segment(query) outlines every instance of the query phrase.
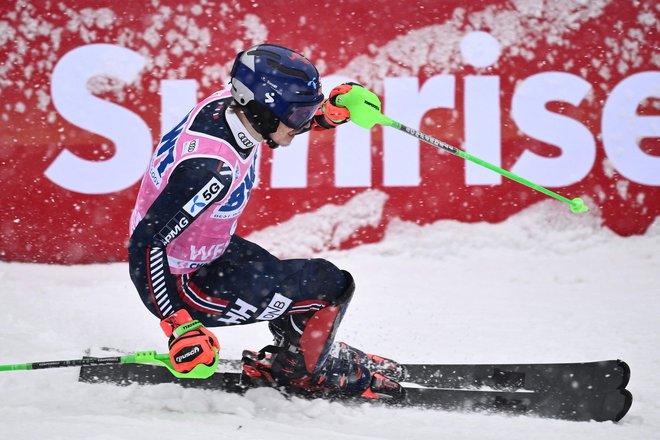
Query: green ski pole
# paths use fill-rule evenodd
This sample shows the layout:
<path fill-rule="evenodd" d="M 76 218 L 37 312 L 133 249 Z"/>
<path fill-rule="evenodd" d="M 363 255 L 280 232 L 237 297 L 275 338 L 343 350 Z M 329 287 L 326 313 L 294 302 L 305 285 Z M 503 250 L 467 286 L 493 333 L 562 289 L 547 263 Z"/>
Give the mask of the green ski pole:
<path fill-rule="evenodd" d="M 568 204 L 573 213 L 585 212 L 589 210 L 581 198 L 569 199 L 524 178 L 490 163 L 428 135 L 391 119 L 381 113 L 381 102 L 375 94 L 367 89 L 359 86 L 353 86 L 351 90 L 347 93 L 337 96 L 336 101 L 337 106 L 348 108 L 352 121 L 361 127 L 369 129 L 376 124 L 393 127 L 426 143 L 484 167 L 535 190 Z"/>
<path fill-rule="evenodd" d="M 0 371 L 32 370 L 52 368 L 74 367 L 79 366 L 92 366 L 131 363 L 148 364 L 164 366 L 176 377 L 190 379 L 205 379 L 209 377 L 216 371 L 218 363 L 218 357 L 216 354 L 216 359 L 213 365 L 209 366 L 202 364 L 196 366 L 189 373 L 181 373 L 174 369 L 168 354 L 159 354 L 155 351 L 142 351 L 126 356 L 106 357 L 86 357 L 81 359 L 39 362 L 16 364 L 0 365 Z"/>

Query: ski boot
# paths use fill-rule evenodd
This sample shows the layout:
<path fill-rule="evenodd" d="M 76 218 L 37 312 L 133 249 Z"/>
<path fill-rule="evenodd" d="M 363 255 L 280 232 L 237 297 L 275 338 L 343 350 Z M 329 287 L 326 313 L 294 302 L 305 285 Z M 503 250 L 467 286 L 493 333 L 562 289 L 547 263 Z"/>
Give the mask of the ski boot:
<path fill-rule="evenodd" d="M 394 371 L 399 365 L 394 362 L 381 357 L 368 355 L 343 343 L 333 345 L 333 350 L 319 371 L 313 375 L 307 374 L 298 377 L 289 375 L 295 370 L 295 365 L 286 366 L 278 365 L 273 372 L 273 362 L 276 356 L 271 353 L 281 348 L 272 346 L 266 347 L 259 352 L 243 351 L 243 376 L 248 386 L 258 386 L 285 387 L 287 391 L 311 397 L 351 397 L 394 402 L 404 398 L 403 388 L 395 381 L 378 371 Z M 370 370 L 368 365 L 374 366 L 374 371 Z"/>
<path fill-rule="evenodd" d="M 366 353 L 343 342 L 335 342 L 330 352 L 330 356 L 346 359 L 359 364 L 364 365 L 368 368 L 370 372 L 380 374 L 394 381 L 402 381 L 405 377 L 405 371 L 402 365 L 393 360 L 376 355 Z"/>

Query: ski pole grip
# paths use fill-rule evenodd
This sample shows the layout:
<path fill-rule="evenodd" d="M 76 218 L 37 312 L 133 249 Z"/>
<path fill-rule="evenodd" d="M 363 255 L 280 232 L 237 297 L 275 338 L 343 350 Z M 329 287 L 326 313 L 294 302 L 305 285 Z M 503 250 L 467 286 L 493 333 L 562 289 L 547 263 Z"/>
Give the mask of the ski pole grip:
<path fill-rule="evenodd" d="M 381 102 L 377 95 L 362 86 L 357 85 L 353 85 L 350 91 L 336 96 L 335 102 L 338 107 L 344 107 L 348 109 L 350 113 L 350 120 L 361 127 L 371 129 L 375 124 L 388 125 L 393 125 L 394 121 L 381 113 Z"/>
<path fill-rule="evenodd" d="M 141 351 L 121 358 L 121 363 L 134 363 L 158 365 L 162 366 L 168 369 L 172 375 L 178 378 L 193 379 L 206 379 L 216 372 L 219 360 L 218 355 L 218 351 L 214 348 L 216 354 L 214 363 L 211 365 L 200 364 L 194 367 L 191 371 L 184 373 L 177 371 L 173 366 L 170 359 L 169 354 L 160 354 L 155 351 Z"/>

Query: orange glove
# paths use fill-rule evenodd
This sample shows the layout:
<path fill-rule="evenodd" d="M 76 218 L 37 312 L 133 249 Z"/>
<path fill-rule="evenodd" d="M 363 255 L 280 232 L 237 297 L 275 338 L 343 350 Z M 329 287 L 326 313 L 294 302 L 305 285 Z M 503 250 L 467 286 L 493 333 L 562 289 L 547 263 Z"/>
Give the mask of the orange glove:
<path fill-rule="evenodd" d="M 167 336 L 170 337 L 169 344 L 169 355 L 174 369 L 182 373 L 186 373 L 192 370 L 196 365 L 203 364 L 210 366 L 215 362 L 220 346 L 216 336 L 198 321 L 192 319 L 188 311 L 184 309 L 181 309 L 161 321 L 161 327 Z"/>
<path fill-rule="evenodd" d="M 313 128 L 331 129 L 350 120 L 350 113 L 348 109 L 344 107 L 338 107 L 336 104 L 336 96 L 347 93 L 355 86 L 358 87 L 363 87 L 358 83 L 348 82 L 335 87 L 331 91 L 328 99 L 326 99 L 316 113 L 313 119 L 315 123 Z"/>

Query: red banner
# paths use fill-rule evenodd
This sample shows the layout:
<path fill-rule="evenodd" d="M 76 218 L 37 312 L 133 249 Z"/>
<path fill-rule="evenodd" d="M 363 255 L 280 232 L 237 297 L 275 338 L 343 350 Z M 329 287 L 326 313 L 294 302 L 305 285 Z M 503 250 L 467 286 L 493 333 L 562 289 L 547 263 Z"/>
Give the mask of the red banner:
<path fill-rule="evenodd" d="M 108 4 L 92 1 L 30 2 L 4 1 L 0 23 L 0 126 L 2 201 L 0 258 L 4 260 L 65 263 L 124 261 L 129 218 L 140 179 L 158 139 L 200 99 L 225 86 L 236 52 L 266 41 L 300 50 L 318 66 L 325 91 L 346 80 L 358 81 L 379 94 L 386 115 L 571 198 L 584 197 L 592 210 L 600 211 L 605 226 L 622 235 L 643 233 L 660 213 L 660 81 L 656 2 L 487 0 L 467 5 L 459 1 L 392 2 L 389 6 L 356 1 L 334 2 L 294 1 L 280 2 L 161 1 Z M 349 246 L 379 239 L 390 218 L 427 223 L 442 219 L 497 222 L 547 197 L 464 160 L 444 153 L 390 128 L 363 129 L 348 123 L 334 132 L 303 135 L 288 149 L 262 150 L 258 184 L 237 233 L 243 235 L 289 220 L 294 214 L 314 212 L 329 204 L 342 205 L 353 202 L 354 217 L 359 217 L 364 203 L 371 204 L 367 220 L 353 219 L 351 231 L 318 246 Z"/>

